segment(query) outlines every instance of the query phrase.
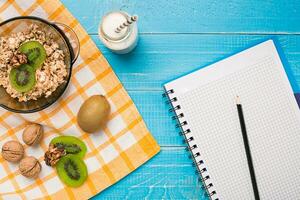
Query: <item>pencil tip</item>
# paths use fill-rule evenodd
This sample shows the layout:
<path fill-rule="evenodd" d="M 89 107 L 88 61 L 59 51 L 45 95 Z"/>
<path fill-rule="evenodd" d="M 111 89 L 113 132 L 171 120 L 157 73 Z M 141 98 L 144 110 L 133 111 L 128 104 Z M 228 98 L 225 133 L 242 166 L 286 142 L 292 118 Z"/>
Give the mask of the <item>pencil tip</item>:
<path fill-rule="evenodd" d="M 240 104 L 240 98 L 237 94 L 236 99 L 236 104 Z"/>

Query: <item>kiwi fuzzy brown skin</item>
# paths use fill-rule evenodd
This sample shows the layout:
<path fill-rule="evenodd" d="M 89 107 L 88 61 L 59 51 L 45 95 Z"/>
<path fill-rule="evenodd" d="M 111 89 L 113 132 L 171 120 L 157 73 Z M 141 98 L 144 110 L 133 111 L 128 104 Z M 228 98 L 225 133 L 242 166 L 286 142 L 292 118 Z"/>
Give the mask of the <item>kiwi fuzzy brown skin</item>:
<path fill-rule="evenodd" d="M 45 49 L 41 43 L 37 41 L 29 41 L 24 43 L 19 47 L 19 51 L 27 56 L 28 64 L 30 64 L 35 70 L 39 68 L 42 65 L 46 58 L 46 53 Z"/>
<path fill-rule="evenodd" d="M 77 115 L 77 121 L 80 128 L 84 131 L 88 133 L 93 133 L 101 129 L 107 123 L 111 108 L 109 103 L 106 98 L 102 95 L 94 95 L 90 97 L 81 105 L 81 106 Z"/>
<path fill-rule="evenodd" d="M 77 155 L 81 158 L 83 158 L 85 155 L 87 151 L 87 147 L 86 147 L 85 143 L 76 137 L 72 136 L 60 136 L 53 138 L 50 143 L 51 144 L 52 144 L 56 147 L 60 148 L 64 148 L 67 154 L 72 154 Z"/>
<path fill-rule="evenodd" d="M 56 165 L 56 168 L 58 175 L 62 182 L 71 187 L 78 187 L 82 185 L 85 181 L 87 178 L 88 174 L 87 167 L 83 160 L 77 156 L 69 154 L 61 158 Z"/>
<path fill-rule="evenodd" d="M 21 92 L 27 92 L 31 90 L 34 86 L 36 82 L 35 74 L 35 70 L 29 65 L 25 64 L 23 64 L 15 68 L 11 69 L 9 76 L 9 80 L 10 84 L 16 91 Z"/>

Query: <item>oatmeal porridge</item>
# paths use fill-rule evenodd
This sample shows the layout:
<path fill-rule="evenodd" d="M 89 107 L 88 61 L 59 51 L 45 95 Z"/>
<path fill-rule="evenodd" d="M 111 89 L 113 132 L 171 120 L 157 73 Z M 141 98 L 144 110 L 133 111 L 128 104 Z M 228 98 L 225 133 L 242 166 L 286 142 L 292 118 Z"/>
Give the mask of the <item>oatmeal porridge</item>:
<path fill-rule="evenodd" d="M 15 33 L 4 37 L 0 37 L 0 86 L 4 87 L 6 91 L 11 97 L 16 98 L 21 102 L 25 102 L 29 100 L 35 100 L 42 96 L 49 97 L 57 88 L 59 86 L 66 81 L 67 71 L 66 65 L 64 61 L 65 56 L 62 50 L 60 49 L 58 44 L 53 40 L 51 36 L 43 31 L 36 25 L 32 25 L 26 31 Z"/>

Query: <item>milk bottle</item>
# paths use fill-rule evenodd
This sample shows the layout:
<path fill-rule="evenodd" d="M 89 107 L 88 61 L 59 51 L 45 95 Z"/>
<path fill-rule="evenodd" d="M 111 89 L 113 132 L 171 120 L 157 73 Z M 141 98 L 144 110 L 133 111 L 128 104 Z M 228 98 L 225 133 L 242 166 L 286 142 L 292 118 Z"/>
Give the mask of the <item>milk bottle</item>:
<path fill-rule="evenodd" d="M 136 21 L 138 16 L 131 16 L 127 13 L 122 11 L 117 11 L 115 12 L 111 12 L 107 14 L 103 17 L 98 29 L 99 37 L 106 47 L 116 53 L 120 54 L 124 54 L 129 52 L 133 50 L 137 44 L 138 38 L 138 30 Z"/>

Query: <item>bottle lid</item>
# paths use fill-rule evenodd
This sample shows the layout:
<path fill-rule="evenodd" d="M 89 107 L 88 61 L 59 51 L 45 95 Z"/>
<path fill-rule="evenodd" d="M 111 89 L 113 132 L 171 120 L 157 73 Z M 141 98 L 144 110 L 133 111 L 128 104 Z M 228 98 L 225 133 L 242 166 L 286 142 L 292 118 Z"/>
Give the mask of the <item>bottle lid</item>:
<path fill-rule="evenodd" d="M 115 32 L 116 28 L 120 26 L 122 24 L 127 21 L 127 17 L 125 13 L 121 12 L 110 12 L 112 13 L 108 13 L 102 20 L 101 25 L 101 31 L 105 38 L 112 41 L 116 41 L 120 40 L 124 38 L 128 35 L 129 31 L 129 27 L 126 27 L 122 29 L 119 33 Z"/>

